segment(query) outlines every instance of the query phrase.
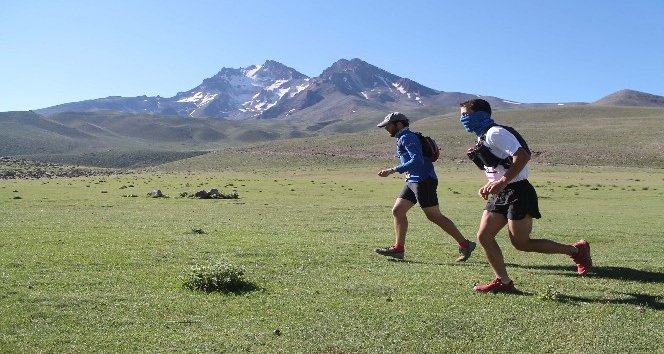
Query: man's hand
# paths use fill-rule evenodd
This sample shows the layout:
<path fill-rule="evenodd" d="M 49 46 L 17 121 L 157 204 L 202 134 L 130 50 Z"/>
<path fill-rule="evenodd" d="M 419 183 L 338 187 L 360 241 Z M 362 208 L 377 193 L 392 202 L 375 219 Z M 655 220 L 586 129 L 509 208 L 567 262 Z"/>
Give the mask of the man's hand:
<path fill-rule="evenodd" d="M 520 173 L 526 165 L 530 159 L 530 156 L 524 148 L 520 147 L 512 157 L 512 164 L 501 179 L 493 182 L 489 182 L 479 189 L 478 193 L 483 199 L 487 200 L 490 194 L 497 194 L 504 190 L 508 183 Z"/>
<path fill-rule="evenodd" d="M 502 178 L 497 181 L 489 182 L 483 186 L 479 189 L 478 193 L 484 200 L 488 200 L 489 195 L 493 194 L 497 194 L 504 190 L 508 183 L 505 178 Z"/>
<path fill-rule="evenodd" d="M 489 188 L 491 184 L 491 182 L 488 182 L 488 183 L 481 187 L 478 191 L 478 195 L 481 197 L 485 200 L 487 200 L 489 195 Z"/>
<path fill-rule="evenodd" d="M 396 172 L 397 171 L 393 168 L 389 168 L 391 169 L 383 169 L 377 174 L 381 177 L 386 177 Z"/>

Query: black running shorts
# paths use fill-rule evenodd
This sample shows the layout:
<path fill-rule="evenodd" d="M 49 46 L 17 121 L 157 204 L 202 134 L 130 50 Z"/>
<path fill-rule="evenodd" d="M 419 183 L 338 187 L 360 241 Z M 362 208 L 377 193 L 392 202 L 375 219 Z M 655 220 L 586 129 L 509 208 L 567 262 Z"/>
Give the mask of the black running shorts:
<path fill-rule="evenodd" d="M 535 190 L 528 180 L 523 180 L 508 184 L 506 188 L 498 194 L 491 195 L 486 205 L 485 210 L 502 214 L 509 220 L 521 220 L 528 214 L 532 217 L 537 219 L 541 218 L 538 206 L 538 198 Z"/>
<path fill-rule="evenodd" d="M 438 205 L 437 191 L 438 179 L 430 178 L 420 182 L 408 182 L 404 187 L 398 197 L 411 201 L 413 203 L 419 203 L 421 208 L 424 208 Z"/>

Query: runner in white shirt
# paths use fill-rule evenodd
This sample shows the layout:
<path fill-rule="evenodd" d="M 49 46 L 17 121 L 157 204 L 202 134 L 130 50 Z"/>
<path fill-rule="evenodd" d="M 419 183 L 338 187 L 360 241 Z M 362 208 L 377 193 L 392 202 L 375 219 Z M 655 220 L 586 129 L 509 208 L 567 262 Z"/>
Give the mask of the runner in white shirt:
<path fill-rule="evenodd" d="M 491 107 L 487 101 L 480 99 L 473 99 L 460 104 L 461 122 L 466 130 L 478 135 L 478 144 L 468 151 L 468 156 L 486 174 L 488 182 L 478 190 L 478 194 L 487 201 L 477 234 L 478 239 L 483 248 L 486 257 L 495 275 L 494 280 L 484 285 L 476 285 L 473 290 L 485 292 L 516 292 L 514 285 L 507 272 L 502 251 L 494 238 L 503 227 L 508 226 L 510 240 L 513 246 L 520 251 L 568 255 L 576 262 L 578 274 L 585 274 L 592 266 L 589 243 L 585 240 L 581 240 L 571 245 L 563 244 L 545 239 L 531 239 L 532 219 L 541 217 L 538 206 L 536 191 L 529 181 L 527 164 L 530 159 L 530 150 L 508 128 L 496 125 L 491 116 Z"/>
<path fill-rule="evenodd" d="M 486 133 L 484 146 L 491 147 L 491 152 L 497 157 L 502 160 L 510 157 L 516 154 L 521 145 L 515 136 L 506 129 L 497 125 L 490 128 Z M 502 178 L 507 170 L 503 165 L 499 165 L 496 167 L 485 167 L 485 172 L 489 182 L 494 182 Z M 528 167 L 524 166 L 517 176 L 512 179 L 511 183 L 527 179 L 528 177 Z"/>

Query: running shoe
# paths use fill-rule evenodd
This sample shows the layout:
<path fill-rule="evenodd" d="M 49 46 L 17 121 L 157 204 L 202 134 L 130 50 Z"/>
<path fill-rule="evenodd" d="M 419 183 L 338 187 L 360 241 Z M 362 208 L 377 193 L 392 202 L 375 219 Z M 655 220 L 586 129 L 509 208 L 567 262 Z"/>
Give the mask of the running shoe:
<path fill-rule="evenodd" d="M 474 286 L 474 290 L 484 292 L 495 292 L 493 293 L 502 292 L 516 292 L 513 281 L 508 284 L 503 284 L 500 278 L 496 278 L 488 284 L 482 285 L 478 285 Z"/>
<path fill-rule="evenodd" d="M 464 262 L 469 258 L 476 247 L 476 243 L 472 241 L 468 241 L 468 246 L 466 247 L 459 247 L 459 256 L 456 260 L 456 262 Z"/>
<path fill-rule="evenodd" d="M 402 250 L 396 250 L 393 245 L 388 247 L 384 248 L 377 248 L 376 247 L 375 252 L 381 255 L 386 256 L 392 257 L 398 259 L 403 259 L 404 257 L 405 252 L 402 248 Z"/>
<path fill-rule="evenodd" d="M 578 253 L 569 256 L 573 259 L 577 266 L 578 274 L 582 275 L 587 273 L 592 267 L 592 260 L 590 252 L 590 246 L 587 241 L 583 239 L 572 245 L 578 249 Z"/>

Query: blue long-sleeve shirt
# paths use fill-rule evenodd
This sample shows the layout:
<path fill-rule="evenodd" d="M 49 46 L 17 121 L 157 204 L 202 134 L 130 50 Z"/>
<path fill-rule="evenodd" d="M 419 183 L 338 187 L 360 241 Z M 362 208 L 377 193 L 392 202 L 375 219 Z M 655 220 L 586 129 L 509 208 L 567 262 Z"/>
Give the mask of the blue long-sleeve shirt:
<path fill-rule="evenodd" d="M 402 164 L 396 167 L 396 171 L 400 173 L 409 172 L 408 182 L 420 182 L 430 178 L 437 179 L 433 164 L 430 160 L 423 155 L 422 147 L 418 137 L 410 131 L 408 127 L 405 127 L 396 134 L 397 144 L 396 150 Z"/>

